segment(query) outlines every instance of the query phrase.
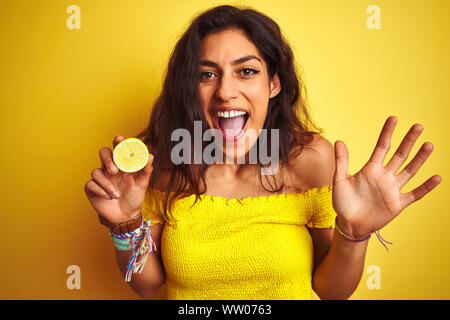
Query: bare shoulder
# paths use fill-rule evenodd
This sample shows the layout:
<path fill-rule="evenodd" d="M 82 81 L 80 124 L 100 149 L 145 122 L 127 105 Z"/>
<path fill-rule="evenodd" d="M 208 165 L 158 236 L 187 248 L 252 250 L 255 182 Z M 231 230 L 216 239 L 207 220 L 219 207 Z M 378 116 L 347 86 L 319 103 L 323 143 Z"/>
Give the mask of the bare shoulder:
<path fill-rule="evenodd" d="M 329 185 L 332 185 L 335 168 L 335 164 L 334 147 L 330 141 L 318 134 L 314 134 L 313 139 L 309 144 L 304 146 L 300 154 L 291 160 L 289 170 L 289 176 L 297 181 L 302 184 L 302 189 L 307 189 Z"/>
<path fill-rule="evenodd" d="M 312 142 L 305 146 L 300 154 L 291 160 L 289 169 L 290 181 L 296 183 L 304 192 L 308 189 L 330 185 L 332 185 L 335 168 L 334 146 L 325 138 L 315 133 Z M 308 228 L 313 241 L 314 249 L 314 271 L 326 255 L 330 248 L 333 234 L 333 229 L 325 228 Z"/>

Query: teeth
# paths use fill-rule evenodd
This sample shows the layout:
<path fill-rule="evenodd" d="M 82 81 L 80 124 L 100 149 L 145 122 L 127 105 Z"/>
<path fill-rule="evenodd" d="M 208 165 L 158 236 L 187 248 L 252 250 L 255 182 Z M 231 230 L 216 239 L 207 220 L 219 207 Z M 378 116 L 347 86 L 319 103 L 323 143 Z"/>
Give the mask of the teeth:
<path fill-rule="evenodd" d="M 245 111 L 231 110 L 230 112 L 226 111 L 219 111 L 215 114 L 219 117 L 222 117 L 227 118 L 241 116 L 247 114 Z"/>

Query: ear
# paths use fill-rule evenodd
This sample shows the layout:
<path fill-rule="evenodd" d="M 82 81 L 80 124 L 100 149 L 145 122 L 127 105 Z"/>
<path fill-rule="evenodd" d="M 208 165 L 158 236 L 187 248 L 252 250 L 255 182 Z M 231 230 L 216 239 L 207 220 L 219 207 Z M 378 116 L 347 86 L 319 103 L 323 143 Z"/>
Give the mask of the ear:
<path fill-rule="evenodd" d="M 281 90 L 281 85 L 280 80 L 278 76 L 278 74 L 275 74 L 273 78 L 271 79 L 269 83 L 270 93 L 269 98 L 272 98 L 276 96 Z"/>

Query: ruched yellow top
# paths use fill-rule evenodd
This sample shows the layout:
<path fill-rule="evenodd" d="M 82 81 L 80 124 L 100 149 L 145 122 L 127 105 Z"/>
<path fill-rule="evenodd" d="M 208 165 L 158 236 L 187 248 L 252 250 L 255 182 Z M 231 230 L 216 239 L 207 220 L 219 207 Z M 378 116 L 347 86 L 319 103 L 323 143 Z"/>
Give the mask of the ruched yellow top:
<path fill-rule="evenodd" d="M 195 195 L 175 201 L 172 213 L 177 222 L 173 224 L 165 223 L 163 216 L 155 214 L 155 200 L 148 193 L 142 207 L 142 212 L 145 219 L 152 219 L 152 224 L 159 223 L 164 224 L 161 240 L 161 254 L 166 273 L 167 299 L 202 299 L 206 300 L 227 299 L 241 300 L 312 299 L 313 244 L 307 228 L 334 228 L 334 221 L 336 214 L 332 206 L 332 185 L 319 188 L 314 188 L 302 193 L 293 193 L 231 199 L 215 196 L 204 196 L 193 206 Z M 163 192 L 157 192 L 157 196 L 164 196 Z"/>

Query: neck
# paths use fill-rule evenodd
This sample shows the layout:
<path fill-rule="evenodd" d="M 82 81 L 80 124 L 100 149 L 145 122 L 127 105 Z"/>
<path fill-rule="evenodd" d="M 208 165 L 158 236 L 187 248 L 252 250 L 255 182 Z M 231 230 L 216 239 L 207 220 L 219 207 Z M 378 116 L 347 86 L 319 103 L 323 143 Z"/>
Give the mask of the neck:
<path fill-rule="evenodd" d="M 258 165 L 246 164 L 235 164 L 237 163 L 228 164 L 214 164 L 209 166 L 208 169 L 209 173 L 213 176 L 220 176 L 228 180 L 229 179 L 241 178 L 247 172 L 252 171 L 252 175 L 256 173 L 258 169 Z"/>

